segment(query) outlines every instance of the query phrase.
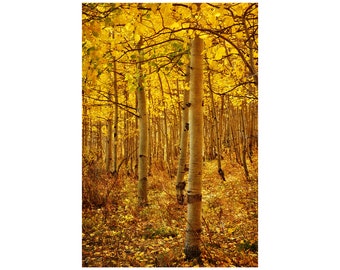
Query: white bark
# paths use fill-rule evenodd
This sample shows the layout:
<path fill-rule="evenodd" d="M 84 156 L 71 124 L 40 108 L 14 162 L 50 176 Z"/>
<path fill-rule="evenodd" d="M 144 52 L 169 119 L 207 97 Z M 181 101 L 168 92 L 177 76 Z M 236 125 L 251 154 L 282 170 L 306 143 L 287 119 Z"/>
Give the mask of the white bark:
<path fill-rule="evenodd" d="M 199 246 L 201 231 L 201 220 L 202 198 L 202 172 L 203 158 L 202 154 L 203 150 L 203 99 L 203 58 L 202 54 L 203 50 L 203 40 L 197 36 L 196 36 L 192 43 L 191 54 L 191 65 L 190 88 L 190 107 L 189 112 L 190 134 L 190 158 L 189 167 L 188 190 L 188 211 L 187 218 L 188 222 L 187 226 L 185 244 L 185 250 L 186 259 L 190 260 L 200 257 L 200 250 Z"/>

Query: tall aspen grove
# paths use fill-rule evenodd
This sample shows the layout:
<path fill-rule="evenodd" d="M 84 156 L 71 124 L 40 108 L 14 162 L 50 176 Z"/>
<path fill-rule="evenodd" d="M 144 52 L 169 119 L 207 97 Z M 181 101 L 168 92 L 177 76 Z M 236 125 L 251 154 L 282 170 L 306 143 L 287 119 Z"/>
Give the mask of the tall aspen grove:
<path fill-rule="evenodd" d="M 82 3 L 82 267 L 258 267 L 258 3 Z"/>

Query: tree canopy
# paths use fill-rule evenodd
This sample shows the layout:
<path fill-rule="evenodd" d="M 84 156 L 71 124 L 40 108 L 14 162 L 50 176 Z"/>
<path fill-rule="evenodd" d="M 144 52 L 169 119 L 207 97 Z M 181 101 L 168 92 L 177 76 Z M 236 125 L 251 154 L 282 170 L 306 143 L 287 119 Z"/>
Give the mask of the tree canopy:
<path fill-rule="evenodd" d="M 257 98 L 257 69 L 258 49 L 257 36 L 258 32 L 257 17 L 257 4 L 240 3 L 236 4 L 162 4 L 105 4 L 89 3 L 83 5 L 83 39 L 82 43 L 83 53 L 83 89 L 84 105 L 90 106 L 89 117 L 108 117 L 113 100 L 107 96 L 113 82 L 113 61 L 117 63 L 118 88 L 130 91 L 136 89 L 138 74 L 136 70 L 138 43 L 142 43 L 141 48 L 143 52 L 143 75 L 148 86 L 152 89 L 157 89 L 159 84 L 158 73 L 167 78 L 167 83 L 172 88 L 177 80 L 183 81 L 186 66 L 189 62 L 189 44 L 196 33 L 204 40 L 205 49 L 204 53 L 205 71 L 213 74 L 214 87 L 213 91 L 219 95 L 228 95 L 234 104 L 241 105 L 243 101 L 250 102 Z M 136 113 L 133 103 L 125 104 L 119 101 L 119 106 L 132 114 Z M 152 90 L 153 98 L 160 98 L 160 91 Z M 157 109 L 150 112 L 157 114 Z"/>

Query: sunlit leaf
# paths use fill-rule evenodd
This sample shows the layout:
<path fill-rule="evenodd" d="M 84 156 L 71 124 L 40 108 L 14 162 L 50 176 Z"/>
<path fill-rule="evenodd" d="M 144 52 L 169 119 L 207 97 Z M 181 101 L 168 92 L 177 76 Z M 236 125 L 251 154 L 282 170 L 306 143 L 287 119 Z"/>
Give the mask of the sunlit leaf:
<path fill-rule="evenodd" d="M 223 58 L 222 57 L 226 55 L 225 47 L 220 47 L 216 52 L 215 56 L 215 60 L 219 60 Z"/>

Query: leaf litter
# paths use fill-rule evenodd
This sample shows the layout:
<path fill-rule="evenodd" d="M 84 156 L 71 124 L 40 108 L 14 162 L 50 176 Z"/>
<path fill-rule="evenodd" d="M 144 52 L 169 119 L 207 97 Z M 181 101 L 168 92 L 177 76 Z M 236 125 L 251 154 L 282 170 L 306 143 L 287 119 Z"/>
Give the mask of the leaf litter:
<path fill-rule="evenodd" d="M 115 186 L 107 199 L 106 204 L 100 207 L 84 207 L 82 214 L 82 267 L 211 267 L 258 267 L 258 213 L 257 204 L 258 200 L 257 171 L 257 163 L 250 164 L 250 171 L 254 176 L 251 182 L 245 179 L 242 167 L 235 163 L 223 163 L 224 169 L 227 173 L 226 181 L 222 182 L 218 174 L 216 162 L 210 161 L 204 163 L 203 182 L 203 196 L 201 250 L 201 261 L 184 261 L 184 246 L 187 205 L 178 205 L 176 200 L 175 179 L 171 179 L 165 172 L 158 171 L 148 178 L 148 194 L 149 206 L 139 209 L 137 199 L 137 181 L 131 177 L 120 177 L 116 179 L 107 178 L 106 181 L 116 181 L 115 185 L 107 185 L 108 187 Z"/>

